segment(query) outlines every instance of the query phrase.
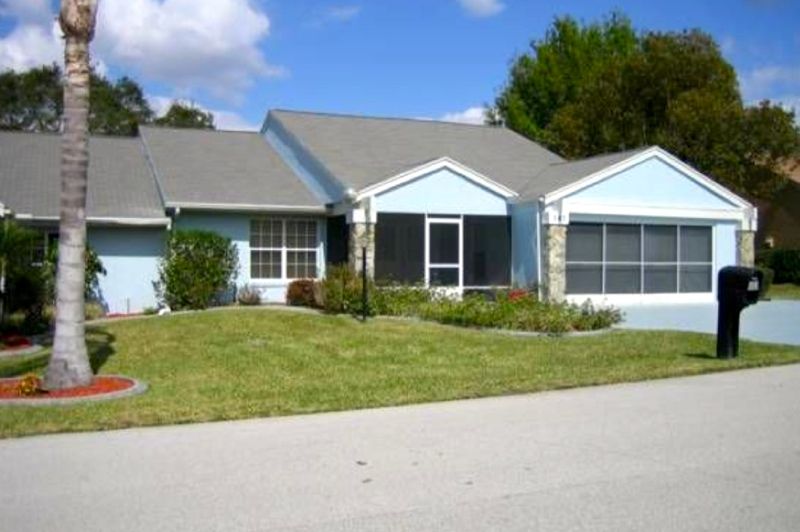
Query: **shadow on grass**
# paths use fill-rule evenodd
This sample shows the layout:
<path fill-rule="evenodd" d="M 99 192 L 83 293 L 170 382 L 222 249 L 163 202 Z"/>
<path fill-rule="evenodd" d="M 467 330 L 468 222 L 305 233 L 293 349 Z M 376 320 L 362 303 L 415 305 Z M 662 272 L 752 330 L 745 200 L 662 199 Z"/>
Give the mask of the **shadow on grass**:
<path fill-rule="evenodd" d="M 706 360 L 718 360 L 718 358 L 714 355 L 707 353 L 685 353 L 683 356 L 691 358 Z"/>
<path fill-rule="evenodd" d="M 89 352 L 92 371 L 96 374 L 115 353 L 113 346 L 115 338 L 112 334 L 102 329 L 87 330 L 87 348 Z M 45 369 L 49 361 L 50 352 L 6 360 L 0 367 L 0 378 L 14 377 L 30 373 L 40 373 Z"/>

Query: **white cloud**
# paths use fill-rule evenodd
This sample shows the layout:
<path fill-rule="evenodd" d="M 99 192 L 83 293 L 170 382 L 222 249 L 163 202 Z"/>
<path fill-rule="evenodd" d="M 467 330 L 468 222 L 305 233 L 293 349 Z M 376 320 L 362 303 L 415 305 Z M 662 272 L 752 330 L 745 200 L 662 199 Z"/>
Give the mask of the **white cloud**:
<path fill-rule="evenodd" d="M 736 41 L 734 37 L 730 36 L 724 36 L 720 42 L 720 47 L 721 51 L 725 54 L 731 54 L 736 48 Z"/>
<path fill-rule="evenodd" d="M 54 62 L 61 64 L 63 60 L 63 45 L 61 39 L 61 32 L 57 22 L 53 22 L 48 25 L 43 25 L 23 23 L 17 25 L 10 33 L 0 40 L 0 70 L 10 69 L 15 70 L 24 70 L 44 64 L 50 64 Z"/>
<path fill-rule="evenodd" d="M 438 119 L 442 121 L 453 122 L 467 124 L 476 124 L 481 125 L 485 123 L 485 108 L 480 106 L 475 106 L 459 112 L 446 113 Z"/>
<path fill-rule="evenodd" d="M 270 19 L 247 0 L 105 0 L 99 10 L 96 44 L 99 55 L 112 64 L 139 71 L 147 78 L 164 82 L 181 91 L 189 92 L 199 87 L 218 97 L 235 100 L 260 77 L 275 77 L 285 75 L 285 69 L 268 64 L 258 44 L 269 35 Z"/>
<path fill-rule="evenodd" d="M 800 91 L 800 66 L 791 66 L 771 65 L 773 66 L 760 67 L 740 76 L 740 81 L 743 97 L 747 103 L 766 99 L 777 99 L 776 94 L 794 94 Z"/>
<path fill-rule="evenodd" d="M 310 20 L 308 26 L 314 28 L 320 28 L 332 23 L 342 23 L 350 21 L 354 19 L 361 13 L 362 7 L 354 4 L 348 5 L 330 6 L 324 9 L 315 11 Z"/>
<path fill-rule="evenodd" d="M 505 4 L 499 0 L 458 0 L 459 4 L 472 16 L 479 17 L 488 17 L 496 15 L 505 9 Z"/>

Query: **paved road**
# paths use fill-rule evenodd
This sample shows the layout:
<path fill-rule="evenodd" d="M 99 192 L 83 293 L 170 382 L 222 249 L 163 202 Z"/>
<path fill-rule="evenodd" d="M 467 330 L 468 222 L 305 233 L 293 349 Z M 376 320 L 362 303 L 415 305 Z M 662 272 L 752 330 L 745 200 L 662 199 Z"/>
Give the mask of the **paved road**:
<path fill-rule="evenodd" d="M 8 440 L 0 442 L 0 529 L 11 531 L 126 531 L 397 530 L 500 530 L 797 531 L 800 519 L 800 365 L 698 377 L 519 396 L 309 416 Z"/>
<path fill-rule="evenodd" d="M 692 304 L 670 305 L 644 305 L 621 307 L 625 314 L 625 319 L 621 327 L 640 329 L 664 329 L 716 333 L 717 319 L 717 304 Z M 768 301 L 747 308 L 741 313 L 741 337 L 764 342 L 800 345 L 800 301 Z"/>

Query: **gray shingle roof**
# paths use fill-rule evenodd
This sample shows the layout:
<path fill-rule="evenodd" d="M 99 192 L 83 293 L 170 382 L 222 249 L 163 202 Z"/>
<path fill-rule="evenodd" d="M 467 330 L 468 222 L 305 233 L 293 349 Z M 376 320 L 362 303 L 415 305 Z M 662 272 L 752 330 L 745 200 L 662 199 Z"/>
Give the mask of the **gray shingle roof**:
<path fill-rule="evenodd" d="M 321 203 L 292 171 L 260 134 L 249 132 L 230 132 L 150 127 L 140 127 L 140 133 L 157 170 L 157 177 L 167 205 L 212 204 L 234 208 L 238 206 L 259 206 L 322 207 Z"/>
<path fill-rule="evenodd" d="M 90 153 L 89 182 L 87 200 L 87 217 L 142 218 L 164 218 L 164 211 L 150 170 L 142 153 L 140 139 L 130 138 L 92 136 L 89 145 Z M 60 180 L 60 136 L 55 134 L 8 132 L 0 132 L 0 202 L 17 213 L 28 214 L 38 217 L 59 217 Z"/>
<path fill-rule="evenodd" d="M 649 148 L 648 146 L 626 151 L 600 155 L 578 160 L 562 162 L 545 167 L 536 175 L 520 193 L 521 199 L 526 200 L 536 199 L 543 195 L 553 192 L 563 187 L 627 159 Z"/>
<path fill-rule="evenodd" d="M 529 181 L 546 166 L 564 161 L 559 156 L 505 128 L 408 119 L 362 117 L 279 110 L 270 111 L 270 118 L 278 120 L 343 185 L 359 190 L 429 161 L 447 156 L 518 192 L 525 188 Z"/>

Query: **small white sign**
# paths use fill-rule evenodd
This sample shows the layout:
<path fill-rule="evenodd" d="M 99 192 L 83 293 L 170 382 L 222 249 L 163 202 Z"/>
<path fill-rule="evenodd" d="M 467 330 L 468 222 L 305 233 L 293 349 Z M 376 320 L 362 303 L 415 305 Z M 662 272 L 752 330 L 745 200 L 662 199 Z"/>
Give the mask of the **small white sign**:
<path fill-rule="evenodd" d="M 759 282 L 757 278 L 752 278 L 749 282 L 747 289 L 749 291 L 759 291 Z"/>

